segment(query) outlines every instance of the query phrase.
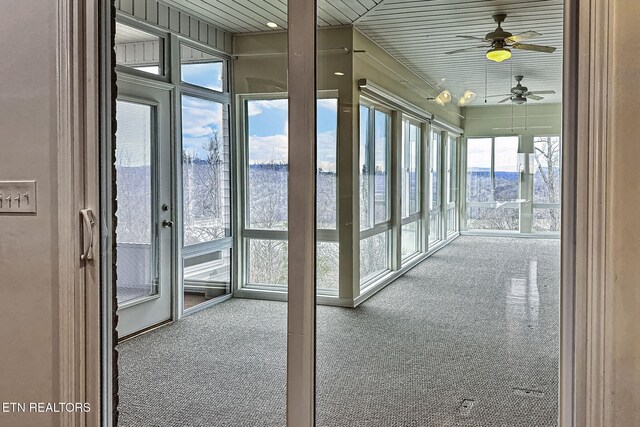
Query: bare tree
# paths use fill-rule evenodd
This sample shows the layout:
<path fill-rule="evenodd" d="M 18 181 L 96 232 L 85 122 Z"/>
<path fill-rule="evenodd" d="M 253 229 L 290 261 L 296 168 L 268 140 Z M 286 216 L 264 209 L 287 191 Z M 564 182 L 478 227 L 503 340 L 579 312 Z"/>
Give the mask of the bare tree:
<path fill-rule="evenodd" d="M 538 192 L 541 197 L 549 203 L 560 203 L 560 141 L 559 137 L 538 137 L 535 141 L 535 151 L 534 156 L 536 164 L 536 171 L 540 176 L 543 181 L 544 185 L 542 189 L 534 188 L 534 193 Z M 560 213 L 558 209 L 547 209 L 545 215 L 547 222 L 545 229 L 549 231 L 558 231 L 560 227 Z"/>

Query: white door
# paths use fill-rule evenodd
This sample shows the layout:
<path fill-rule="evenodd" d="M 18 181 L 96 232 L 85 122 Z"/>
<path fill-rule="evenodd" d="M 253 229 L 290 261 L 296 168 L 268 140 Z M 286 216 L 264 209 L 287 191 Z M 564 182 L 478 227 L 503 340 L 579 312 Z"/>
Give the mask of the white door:
<path fill-rule="evenodd" d="M 124 337 L 171 319 L 172 315 L 172 264 L 171 247 L 173 239 L 173 211 L 171 203 L 170 108 L 170 92 L 145 85 L 119 81 L 116 116 L 117 120 L 115 163 L 116 190 L 116 205 L 114 209 L 117 219 L 116 228 L 116 280 L 119 318 L 117 328 L 119 337 Z"/>

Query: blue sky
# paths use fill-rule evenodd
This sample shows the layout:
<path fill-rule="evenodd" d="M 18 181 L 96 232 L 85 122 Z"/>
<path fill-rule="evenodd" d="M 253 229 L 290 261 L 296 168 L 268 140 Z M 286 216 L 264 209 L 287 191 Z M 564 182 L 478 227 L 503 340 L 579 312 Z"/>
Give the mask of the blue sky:
<path fill-rule="evenodd" d="M 274 99 L 270 100 L 249 100 L 247 106 L 249 145 L 249 164 L 267 163 L 272 161 L 281 162 L 287 162 L 288 150 L 288 105 L 286 99 Z M 323 170 L 336 171 L 336 165 L 337 99 L 320 99 L 318 103 L 317 115 L 318 119 L 317 125 L 318 139 L 318 164 Z"/>
<path fill-rule="evenodd" d="M 214 90 L 221 91 L 222 89 L 222 78 L 223 62 L 211 62 L 209 63 L 202 63 L 182 64 L 181 69 L 182 81 L 195 85 L 200 86 Z"/>

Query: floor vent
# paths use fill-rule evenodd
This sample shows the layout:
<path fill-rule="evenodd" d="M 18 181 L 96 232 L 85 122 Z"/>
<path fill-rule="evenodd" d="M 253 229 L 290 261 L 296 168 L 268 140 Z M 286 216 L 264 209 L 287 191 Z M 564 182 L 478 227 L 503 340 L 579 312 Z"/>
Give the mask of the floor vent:
<path fill-rule="evenodd" d="M 545 395 L 542 391 L 530 389 L 518 388 L 513 388 L 514 394 L 521 396 L 530 397 L 541 398 Z"/>
<path fill-rule="evenodd" d="M 463 399 L 461 403 L 458 408 L 458 411 L 459 415 L 467 417 L 471 415 L 471 410 L 475 403 L 475 401 L 471 399 Z"/>

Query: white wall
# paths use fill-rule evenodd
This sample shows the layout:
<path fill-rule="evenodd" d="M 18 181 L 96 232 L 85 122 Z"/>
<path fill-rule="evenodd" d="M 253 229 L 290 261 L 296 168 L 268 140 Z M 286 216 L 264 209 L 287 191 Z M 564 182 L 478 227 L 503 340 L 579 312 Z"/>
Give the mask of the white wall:
<path fill-rule="evenodd" d="M 56 1 L 26 2 L 22 0 L 5 0 L 0 18 L 2 37 L 0 44 L 0 131 L 0 180 L 37 180 L 37 216 L 11 216 L 0 214 L 0 402 L 56 402 L 57 388 L 57 325 L 58 307 L 56 211 L 57 142 L 56 87 Z M 0 412 L 0 426 L 51 426 L 55 417 L 50 414 L 8 414 Z"/>
<path fill-rule="evenodd" d="M 529 135 L 536 136 L 561 134 L 562 108 L 561 104 L 534 104 L 536 101 L 527 101 L 533 105 L 510 105 L 472 106 L 462 108 L 462 115 L 466 118 L 462 120 L 465 136 L 494 136 L 517 135 Z M 482 99 L 477 99 L 475 103 L 482 103 Z"/>
<path fill-rule="evenodd" d="M 612 310 L 608 316 L 611 320 L 610 328 L 611 334 L 607 337 L 611 369 L 606 397 L 612 403 L 608 426 L 640 426 L 640 221 L 639 217 L 640 205 L 640 145 L 638 141 L 638 95 L 640 91 L 640 58 L 637 54 L 637 42 L 640 37 L 640 27 L 637 22 L 640 15 L 640 3 L 635 0 L 617 0 L 613 5 L 613 36 L 609 43 L 612 49 L 611 91 L 608 100 L 611 104 L 610 153 L 607 213 L 608 217 L 608 237 L 606 243 L 608 250 L 608 286 L 613 297 Z"/>

